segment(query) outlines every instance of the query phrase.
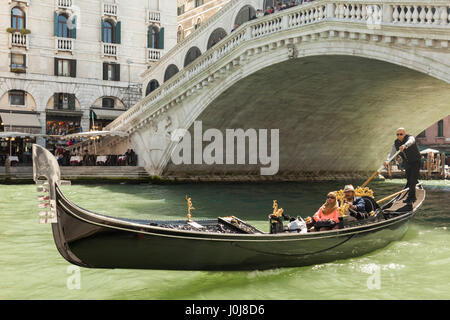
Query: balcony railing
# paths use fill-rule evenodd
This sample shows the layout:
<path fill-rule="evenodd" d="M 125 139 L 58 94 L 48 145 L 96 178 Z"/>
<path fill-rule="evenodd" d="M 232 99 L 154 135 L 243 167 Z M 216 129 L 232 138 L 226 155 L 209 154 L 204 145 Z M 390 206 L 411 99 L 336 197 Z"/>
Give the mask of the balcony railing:
<path fill-rule="evenodd" d="M 18 2 L 23 3 L 27 6 L 29 6 L 31 2 L 31 0 L 14 0 L 15 1 L 13 2 Z M 10 4 L 14 1 L 12 0 L 8 0 L 8 4 Z"/>
<path fill-rule="evenodd" d="M 115 16 L 116 18 L 118 15 L 118 5 L 113 3 L 105 3 L 104 1 L 103 6 L 103 15 Z"/>
<path fill-rule="evenodd" d="M 61 8 L 66 9 L 71 8 L 74 4 L 74 0 L 57 0 L 57 4 L 58 8 Z"/>
<path fill-rule="evenodd" d="M 10 33 L 9 38 L 10 39 L 9 43 L 9 47 L 11 48 L 14 46 L 25 47 L 27 50 L 29 46 L 29 36 L 26 34 L 22 35 L 22 34 L 18 32 L 13 32 L 15 33 Z"/>
<path fill-rule="evenodd" d="M 148 48 L 147 59 L 148 62 L 152 62 L 157 61 L 161 58 L 162 54 L 162 50 L 160 49 L 158 49 Z"/>
<path fill-rule="evenodd" d="M 75 44 L 75 40 L 70 38 L 55 38 L 55 49 L 58 51 L 62 51 L 73 52 Z"/>
<path fill-rule="evenodd" d="M 118 58 L 118 45 L 116 44 L 106 43 L 102 43 L 102 56 L 106 56 Z"/>
<path fill-rule="evenodd" d="M 161 13 L 158 11 L 148 10 L 147 13 L 147 22 L 150 23 L 160 23 L 161 21 Z"/>

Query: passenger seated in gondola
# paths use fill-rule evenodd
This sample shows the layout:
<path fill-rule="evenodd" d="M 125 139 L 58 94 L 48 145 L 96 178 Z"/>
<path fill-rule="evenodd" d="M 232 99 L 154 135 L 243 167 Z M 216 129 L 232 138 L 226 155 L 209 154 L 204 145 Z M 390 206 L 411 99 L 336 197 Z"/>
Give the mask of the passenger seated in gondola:
<path fill-rule="evenodd" d="M 324 231 L 334 229 L 338 229 L 340 225 L 337 195 L 333 192 L 328 193 L 326 201 L 319 209 L 314 215 L 313 218 L 309 217 L 306 220 L 308 228 L 310 232 L 317 231 Z"/>
<path fill-rule="evenodd" d="M 366 210 L 366 204 L 363 198 L 361 197 L 356 197 L 355 194 L 355 190 L 353 186 L 351 185 L 346 185 L 344 189 L 344 194 L 345 200 L 349 205 L 349 215 L 359 220 L 367 218 L 369 215 Z"/>

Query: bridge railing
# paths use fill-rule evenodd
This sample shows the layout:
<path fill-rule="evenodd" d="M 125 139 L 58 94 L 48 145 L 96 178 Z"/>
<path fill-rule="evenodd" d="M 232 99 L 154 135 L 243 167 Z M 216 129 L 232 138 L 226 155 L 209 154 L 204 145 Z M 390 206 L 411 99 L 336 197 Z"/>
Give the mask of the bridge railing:
<path fill-rule="evenodd" d="M 383 0 L 379 1 L 353 0 L 342 1 L 324 0 L 319 0 L 285 10 L 250 21 L 244 24 L 206 52 L 163 84 L 110 124 L 108 128 L 126 130 L 131 127 L 123 128 L 125 124 L 134 125 L 138 120 L 130 121 L 134 119 L 142 120 L 143 113 L 152 116 L 158 115 L 163 104 L 157 103 L 185 83 L 190 82 L 199 74 L 213 64 L 227 55 L 245 41 L 251 40 L 282 31 L 296 28 L 324 21 L 336 21 L 356 23 L 364 23 L 369 28 L 379 25 L 396 25 L 418 27 L 448 28 L 450 24 L 450 3 L 446 1 L 433 1 L 419 0 L 401 1 Z M 194 86 L 200 86 L 208 82 L 208 78 L 198 81 Z M 170 54 L 159 62 L 170 58 Z"/>

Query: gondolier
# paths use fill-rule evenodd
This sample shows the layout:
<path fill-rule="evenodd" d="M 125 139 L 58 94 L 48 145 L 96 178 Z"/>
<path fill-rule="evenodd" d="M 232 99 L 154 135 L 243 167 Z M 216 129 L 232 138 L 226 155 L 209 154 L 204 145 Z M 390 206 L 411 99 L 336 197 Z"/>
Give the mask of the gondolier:
<path fill-rule="evenodd" d="M 403 202 L 410 204 L 416 200 L 416 185 L 418 181 L 420 170 L 420 162 L 421 156 L 417 145 L 414 137 L 407 134 L 404 128 L 398 128 L 397 131 L 397 139 L 395 140 L 388 158 L 389 159 L 399 150 L 401 151 L 400 155 L 403 161 L 406 165 L 405 169 L 407 182 L 405 188 L 409 188 L 408 198 Z M 385 161 L 383 165 L 388 166 L 388 161 Z"/>

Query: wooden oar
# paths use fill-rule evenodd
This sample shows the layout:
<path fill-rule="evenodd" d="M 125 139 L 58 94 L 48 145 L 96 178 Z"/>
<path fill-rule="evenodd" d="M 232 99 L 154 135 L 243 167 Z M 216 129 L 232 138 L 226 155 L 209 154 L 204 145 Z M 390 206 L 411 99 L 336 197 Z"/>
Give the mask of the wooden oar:
<path fill-rule="evenodd" d="M 391 199 L 400 194 L 409 190 L 409 188 L 405 188 L 407 189 L 404 189 L 393 194 L 381 199 L 377 201 L 377 204 L 379 204 L 387 200 Z"/>
<path fill-rule="evenodd" d="M 373 173 L 369 179 L 365 181 L 363 185 L 360 186 L 363 188 L 368 185 L 368 183 L 380 173 L 384 168 L 384 164 L 382 165 L 381 165 L 379 169 Z M 398 156 L 398 154 L 402 151 L 398 150 L 392 157 L 388 159 L 387 163 L 389 163 Z"/>

